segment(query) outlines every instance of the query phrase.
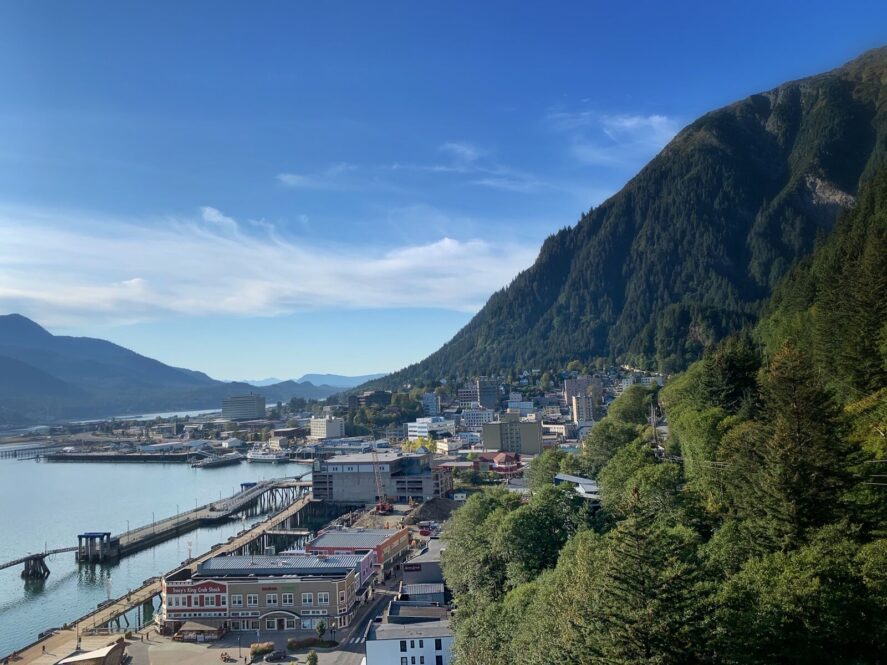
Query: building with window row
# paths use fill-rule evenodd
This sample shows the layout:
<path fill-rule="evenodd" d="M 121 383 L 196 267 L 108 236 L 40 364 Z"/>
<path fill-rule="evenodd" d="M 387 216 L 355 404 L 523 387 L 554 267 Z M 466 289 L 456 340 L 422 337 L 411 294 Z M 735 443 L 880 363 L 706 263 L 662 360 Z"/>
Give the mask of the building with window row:
<path fill-rule="evenodd" d="M 321 531 L 305 545 L 305 551 L 312 554 L 340 555 L 344 554 L 361 555 L 373 553 L 377 570 L 386 578 L 394 566 L 405 558 L 409 550 L 409 533 L 406 528 L 394 529 L 372 529 L 340 527 Z"/>
<path fill-rule="evenodd" d="M 264 395 L 254 394 L 224 397 L 222 404 L 222 418 L 228 420 L 244 420 L 261 419 L 265 418 L 266 412 L 266 403 Z"/>
<path fill-rule="evenodd" d="M 314 459 L 312 475 L 312 493 L 314 498 L 332 502 L 369 505 L 380 499 L 377 495 L 376 474 L 377 469 L 386 496 L 396 501 L 407 501 L 411 498 L 420 502 L 442 496 L 452 489 L 452 476 L 447 472 L 431 465 L 432 453 L 420 453 L 406 454 L 390 451 L 379 451 L 376 455 L 366 454 L 335 456 L 325 460 Z"/>
<path fill-rule="evenodd" d="M 331 629 L 349 626 L 358 604 L 364 601 L 375 574 L 375 553 L 371 552 L 363 555 L 322 555 L 292 554 L 273 556 L 217 556 L 201 564 L 191 578 L 183 580 L 164 579 L 162 583 L 161 602 L 158 620 L 165 635 L 175 633 L 185 622 L 196 620 L 203 624 L 235 631 L 314 629 L 321 620 Z"/>

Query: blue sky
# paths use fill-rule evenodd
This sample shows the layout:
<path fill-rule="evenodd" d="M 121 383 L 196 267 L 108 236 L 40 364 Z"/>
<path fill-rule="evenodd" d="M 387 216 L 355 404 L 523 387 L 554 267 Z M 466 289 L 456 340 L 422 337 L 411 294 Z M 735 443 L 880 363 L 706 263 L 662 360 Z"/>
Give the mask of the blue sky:
<path fill-rule="evenodd" d="M 166 362 L 205 371 L 219 378 L 291 377 L 313 370 L 355 374 L 393 370 L 426 356 L 464 325 L 490 295 L 532 263 L 543 239 L 619 189 L 678 129 L 704 112 L 793 78 L 825 71 L 884 41 L 887 3 L 859 3 L 696 2 L 452 3 L 150 2 L 137 7 L 114 2 L 49 3 L 21 1 L 0 6 L 0 312 L 19 311 L 58 333 L 104 337 Z"/>

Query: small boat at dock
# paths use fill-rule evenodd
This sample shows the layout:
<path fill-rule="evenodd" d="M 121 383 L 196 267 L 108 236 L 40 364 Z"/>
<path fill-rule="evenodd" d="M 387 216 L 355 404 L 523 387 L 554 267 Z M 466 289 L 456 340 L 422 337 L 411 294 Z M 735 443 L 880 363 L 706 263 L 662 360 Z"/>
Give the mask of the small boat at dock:
<path fill-rule="evenodd" d="M 289 462 L 289 454 L 280 450 L 275 450 L 265 447 L 258 447 L 251 450 L 247 453 L 246 457 L 249 462 L 272 463 L 282 463 Z"/>

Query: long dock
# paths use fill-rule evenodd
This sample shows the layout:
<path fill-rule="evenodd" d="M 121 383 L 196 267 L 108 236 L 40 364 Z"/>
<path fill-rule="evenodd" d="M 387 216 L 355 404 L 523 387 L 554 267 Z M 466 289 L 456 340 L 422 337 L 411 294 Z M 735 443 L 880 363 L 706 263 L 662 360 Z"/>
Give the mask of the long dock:
<path fill-rule="evenodd" d="M 263 481 L 246 487 L 229 498 L 202 506 L 156 522 L 133 529 L 117 536 L 99 532 L 81 533 L 76 556 L 79 561 L 99 561 L 126 556 L 202 526 L 232 518 L 254 504 L 259 504 L 270 493 L 273 498 L 260 507 L 267 508 L 277 504 L 290 503 L 298 498 L 298 494 L 310 491 L 311 481 L 301 481 L 301 477 Z"/>
<path fill-rule="evenodd" d="M 136 528 L 115 536 L 106 531 L 94 531 L 78 534 L 78 546 L 52 549 L 41 553 L 31 553 L 7 562 L 0 562 L 0 569 L 24 564 L 24 577 L 46 578 L 50 573 L 44 561 L 47 556 L 69 551 L 75 552 L 75 560 L 89 562 L 111 560 L 129 555 L 200 527 L 233 518 L 255 506 L 257 512 L 264 512 L 290 504 L 311 490 L 312 482 L 300 479 L 304 476 L 277 479 L 244 484 L 242 490 L 228 498 L 218 501 Z"/>
<path fill-rule="evenodd" d="M 122 615 L 147 603 L 161 593 L 161 577 L 148 579 L 142 586 L 102 607 L 83 616 L 51 635 L 36 641 L 19 652 L 15 664 L 27 665 L 33 663 L 56 662 L 58 657 L 52 656 L 53 660 L 47 660 L 43 650 L 53 654 L 58 653 L 79 636 L 90 633 L 110 623 Z M 213 557 L 234 553 L 245 548 L 268 533 L 277 530 L 309 506 L 322 503 L 306 495 L 258 524 L 201 555 L 168 572 L 165 577 L 187 577 L 194 573 L 198 565 Z"/>

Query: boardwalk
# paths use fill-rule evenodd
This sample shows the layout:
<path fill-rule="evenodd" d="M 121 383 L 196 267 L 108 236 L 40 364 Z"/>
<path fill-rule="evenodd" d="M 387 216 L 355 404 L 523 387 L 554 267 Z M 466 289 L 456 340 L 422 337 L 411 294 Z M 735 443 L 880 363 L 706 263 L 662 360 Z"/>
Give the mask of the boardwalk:
<path fill-rule="evenodd" d="M 40 660 L 43 654 L 42 648 L 45 644 L 47 651 L 56 653 L 79 634 L 105 625 L 134 608 L 138 607 L 160 593 L 161 589 L 161 578 L 152 578 L 146 584 L 123 597 L 117 599 L 110 604 L 86 615 L 56 634 L 35 643 L 20 653 L 16 664 L 26 665 Z M 193 572 L 199 564 L 215 556 L 232 553 L 244 547 L 254 540 L 277 528 L 310 504 L 314 500 L 309 496 L 305 496 L 252 528 L 183 565 L 168 572 L 166 577 L 188 571 Z"/>

